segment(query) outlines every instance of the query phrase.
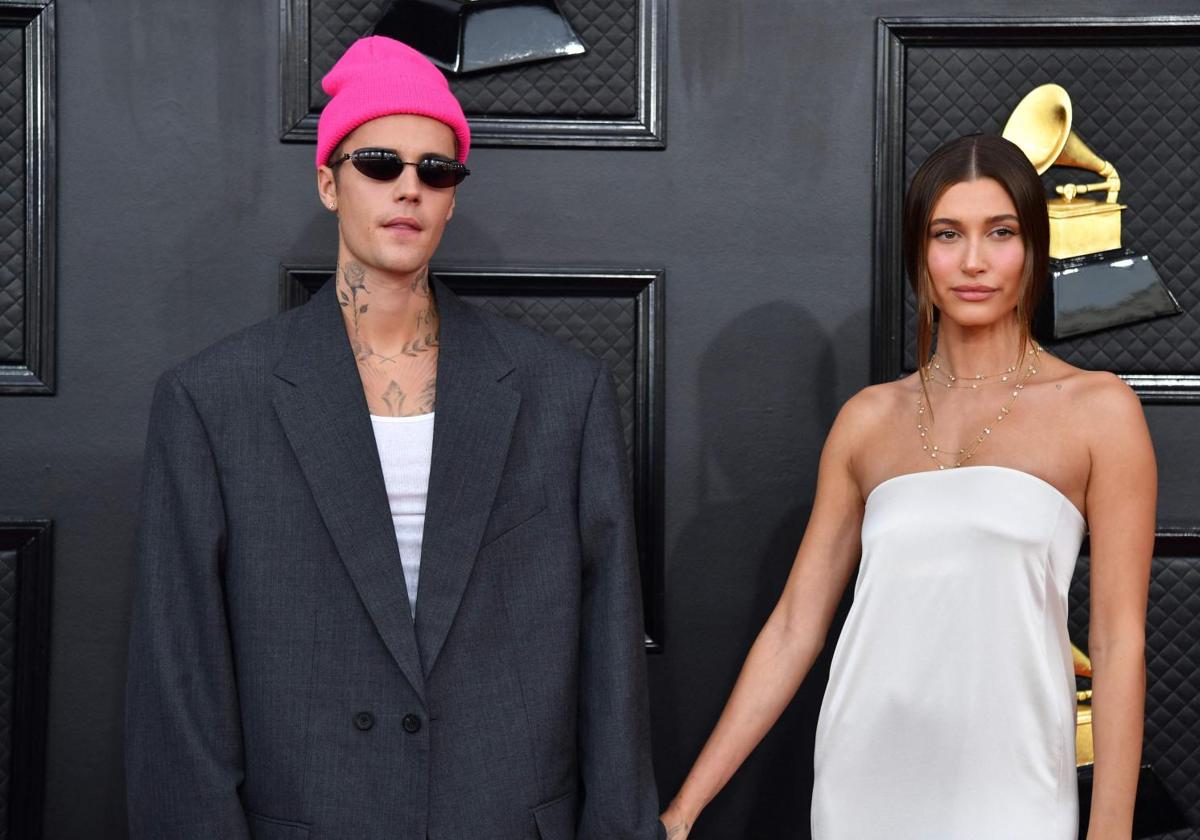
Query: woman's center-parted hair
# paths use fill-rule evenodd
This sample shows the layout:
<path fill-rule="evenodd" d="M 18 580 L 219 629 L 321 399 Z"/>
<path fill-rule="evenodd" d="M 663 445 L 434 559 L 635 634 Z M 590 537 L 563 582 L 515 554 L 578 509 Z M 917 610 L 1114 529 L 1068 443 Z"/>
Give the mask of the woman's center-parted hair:
<path fill-rule="evenodd" d="M 905 271 L 917 299 L 917 362 L 920 369 L 930 362 L 933 337 L 934 309 L 932 283 L 927 264 L 930 220 L 937 201 L 954 184 L 991 177 L 1006 190 L 1016 209 L 1025 255 L 1016 313 L 1020 330 L 1019 345 L 1013 349 L 1019 361 L 1029 343 L 1032 315 L 1045 289 L 1049 268 L 1049 228 L 1045 190 L 1036 169 L 1016 145 L 996 135 L 973 134 L 950 141 L 933 151 L 914 175 L 904 201 L 902 239 Z"/>

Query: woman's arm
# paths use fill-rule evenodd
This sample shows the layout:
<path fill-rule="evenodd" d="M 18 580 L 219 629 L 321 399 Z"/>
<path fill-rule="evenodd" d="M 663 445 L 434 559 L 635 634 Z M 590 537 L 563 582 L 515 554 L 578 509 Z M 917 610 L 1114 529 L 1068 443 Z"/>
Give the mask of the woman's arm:
<path fill-rule="evenodd" d="M 1086 498 L 1091 544 L 1091 598 L 1088 646 L 1093 668 L 1093 723 L 1095 758 L 1094 781 L 1088 840 L 1130 840 L 1142 745 L 1145 684 L 1144 635 L 1148 583 L 1155 533 L 1157 476 L 1153 449 L 1141 405 L 1135 394 L 1119 379 L 1105 375 L 1096 383 L 1082 406 L 1087 410 L 1092 463 Z"/>
<path fill-rule="evenodd" d="M 862 396 L 847 402 L 830 432 L 821 456 L 814 507 L 783 593 L 750 650 L 722 715 L 677 795 L 662 816 L 670 840 L 686 837 L 699 813 L 712 800 L 784 711 L 822 648 L 837 605 L 859 558 L 863 497 L 851 471 L 851 455 L 864 412 Z"/>

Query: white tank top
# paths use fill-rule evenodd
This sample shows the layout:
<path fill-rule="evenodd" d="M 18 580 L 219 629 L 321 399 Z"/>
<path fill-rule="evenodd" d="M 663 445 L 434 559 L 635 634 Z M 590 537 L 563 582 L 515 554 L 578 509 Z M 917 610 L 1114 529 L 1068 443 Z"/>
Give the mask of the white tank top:
<path fill-rule="evenodd" d="M 385 417 L 370 415 L 389 502 L 394 529 L 399 549 L 412 616 L 415 620 L 423 533 L 433 440 L 434 417 L 432 413 L 403 417 Z"/>

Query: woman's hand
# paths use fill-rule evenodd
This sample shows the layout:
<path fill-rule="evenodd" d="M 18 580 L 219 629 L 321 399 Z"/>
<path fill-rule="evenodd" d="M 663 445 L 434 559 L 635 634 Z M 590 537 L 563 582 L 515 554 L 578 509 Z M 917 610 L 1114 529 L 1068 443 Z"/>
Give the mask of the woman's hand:
<path fill-rule="evenodd" d="M 878 410 L 879 397 L 860 394 L 844 405 L 826 441 L 819 466 L 815 501 L 804 535 L 782 595 L 753 644 L 719 720 L 681 786 L 661 816 L 670 840 L 684 840 L 700 815 L 784 711 L 822 649 L 832 619 L 861 554 L 860 535 L 865 500 L 851 468 L 851 456 L 875 429 L 874 419 L 890 414 Z"/>
<path fill-rule="evenodd" d="M 690 832 L 692 825 L 691 821 L 684 817 L 673 802 L 663 813 L 659 818 L 665 827 L 668 840 L 686 840 Z"/>

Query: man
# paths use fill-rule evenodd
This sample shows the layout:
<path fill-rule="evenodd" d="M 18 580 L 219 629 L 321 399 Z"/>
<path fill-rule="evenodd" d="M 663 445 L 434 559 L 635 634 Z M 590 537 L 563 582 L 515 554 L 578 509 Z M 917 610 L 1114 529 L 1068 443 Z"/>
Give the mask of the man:
<path fill-rule="evenodd" d="M 639 590 L 625 459 L 612 380 L 598 361 L 460 301 L 427 268 L 453 210 L 470 143 L 467 121 L 441 74 L 420 54 L 389 38 L 369 37 L 354 44 L 323 81 L 330 98 L 318 128 L 317 181 L 321 201 L 339 217 L 338 274 L 307 304 L 226 339 L 163 375 L 154 398 L 148 442 L 128 683 L 127 762 L 131 833 L 134 838 L 339 838 L 608 840 L 661 837 L 649 751 Z"/>

